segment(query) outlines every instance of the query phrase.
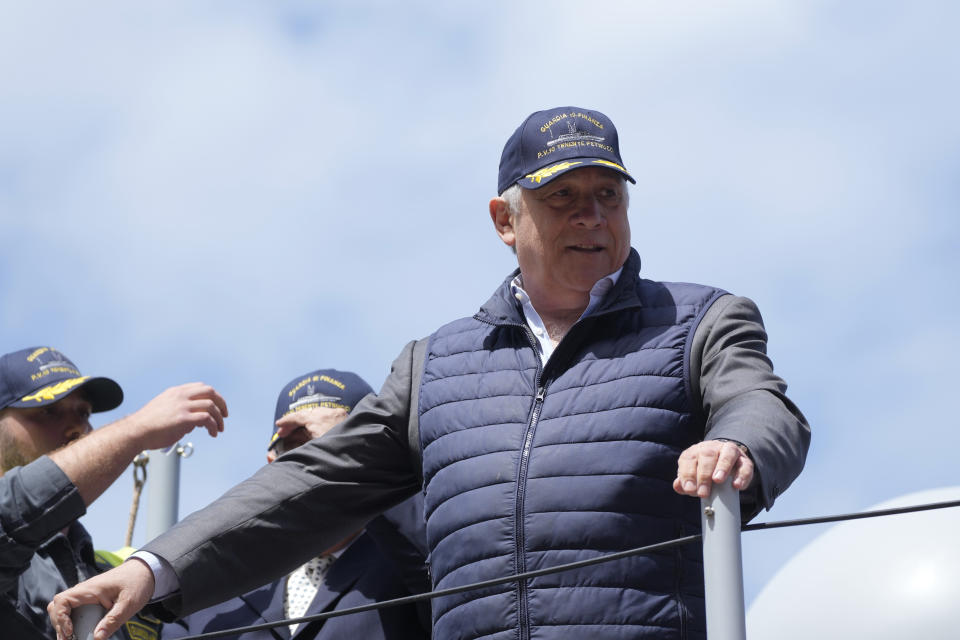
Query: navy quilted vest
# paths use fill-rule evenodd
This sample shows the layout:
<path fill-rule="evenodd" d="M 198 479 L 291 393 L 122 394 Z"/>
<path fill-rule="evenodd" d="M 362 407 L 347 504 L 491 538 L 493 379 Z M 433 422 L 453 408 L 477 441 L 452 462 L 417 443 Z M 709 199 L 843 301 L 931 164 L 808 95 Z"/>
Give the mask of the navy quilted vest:
<path fill-rule="evenodd" d="M 593 557 L 699 532 L 698 501 L 672 492 L 678 453 L 703 437 L 703 421 L 690 397 L 686 351 L 698 320 L 721 291 L 697 285 L 660 283 L 638 279 L 639 257 L 633 252 L 617 284 L 597 310 L 572 328 L 543 370 L 532 337 L 509 293 L 509 278 L 477 315 L 448 324 L 431 336 L 420 392 L 420 420 L 427 531 L 435 587 L 441 589 Z M 700 545 L 694 545 L 438 599 L 433 603 L 434 637 L 526 640 L 530 638 L 705 638 Z"/>

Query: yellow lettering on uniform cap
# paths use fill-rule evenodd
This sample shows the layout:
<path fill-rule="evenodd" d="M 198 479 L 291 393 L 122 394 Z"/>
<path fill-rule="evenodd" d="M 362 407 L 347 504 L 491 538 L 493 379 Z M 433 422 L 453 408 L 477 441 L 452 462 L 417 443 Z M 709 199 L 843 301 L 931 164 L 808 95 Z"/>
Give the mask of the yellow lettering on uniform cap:
<path fill-rule="evenodd" d="M 320 378 L 321 381 L 324 381 L 342 390 L 345 388 L 345 384 L 338 380 L 329 377 L 323 374 Z"/>
<path fill-rule="evenodd" d="M 598 120 L 587 114 L 582 113 L 578 112 L 578 113 L 574 114 L 575 116 L 586 120 L 598 128 L 603 129 L 603 124 L 598 121 Z"/>
<path fill-rule="evenodd" d="M 298 391 L 312 380 L 309 376 L 301 380 L 288 392 L 288 397 L 293 397 L 296 393 Z"/>
<path fill-rule="evenodd" d="M 537 158 L 539 159 L 557 150 L 557 146 L 552 146 L 546 149 L 537 152 Z"/>
<path fill-rule="evenodd" d="M 541 169 L 534 173 L 526 175 L 525 177 L 530 179 L 532 182 L 541 183 L 542 179 L 547 178 L 561 171 L 568 169 L 577 165 L 582 164 L 582 162 L 579 161 L 575 162 L 563 162 Z"/>
<path fill-rule="evenodd" d="M 33 394 L 21 398 L 21 402 L 27 402 L 33 400 L 39 402 L 46 400 L 53 400 L 90 378 L 88 375 L 83 377 L 65 380 L 37 391 Z"/>
<path fill-rule="evenodd" d="M 27 362 L 33 362 L 34 359 L 45 352 L 49 351 L 49 347 L 41 347 L 36 350 L 30 354 L 27 358 Z"/>
<path fill-rule="evenodd" d="M 44 369 L 37 373 L 31 375 L 31 381 L 35 381 L 52 373 L 67 373 L 80 376 L 80 372 L 76 368 L 61 366 Z"/>
<path fill-rule="evenodd" d="M 552 118 L 540 128 L 541 133 L 545 133 L 548 129 L 561 120 L 569 116 L 565 113 L 556 115 Z"/>
<path fill-rule="evenodd" d="M 311 382 L 315 382 L 324 381 L 342 390 L 345 388 L 345 384 L 339 381 L 324 375 L 319 376 L 315 375 L 313 377 L 309 376 L 299 381 L 288 393 L 288 397 L 293 397 L 298 391 Z"/>

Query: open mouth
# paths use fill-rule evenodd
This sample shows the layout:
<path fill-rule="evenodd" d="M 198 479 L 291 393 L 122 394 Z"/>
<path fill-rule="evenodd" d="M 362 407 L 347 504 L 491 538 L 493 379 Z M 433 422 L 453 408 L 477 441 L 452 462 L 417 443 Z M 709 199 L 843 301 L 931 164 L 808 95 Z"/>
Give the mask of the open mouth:
<path fill-rule="evenodd" d="M 573 245 L 568 247 L 568 249 L 573 251 L 587 253 L 596 253 L 604 251 L 604 247 L 597 245 Z"/>

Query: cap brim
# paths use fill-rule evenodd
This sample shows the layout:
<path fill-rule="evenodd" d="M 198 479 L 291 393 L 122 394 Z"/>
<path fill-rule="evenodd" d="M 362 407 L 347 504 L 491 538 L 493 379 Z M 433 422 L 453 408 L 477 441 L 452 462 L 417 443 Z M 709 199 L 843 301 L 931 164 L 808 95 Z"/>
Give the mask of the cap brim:
<path fill-rule="evenodd" d="M 35 390 L 19 400 L 7 406 L 18 408 L 27 408 L 45 406 L 58 401 L 82 388 L 91 404 L 92 412 L 102 412 L 116 408 L 122 403 L 123 395 L 121 387 L 114 381 L 108 378 L 83 376 L 59 381 L 50 385 Z"/>
<path fill-rule="evenodd" d="M 526 189 L 536 190 L 568 172 L 573 170 L 591 167 L 607 168 L 620 174 L 631 183 L 636 184 L 635 180 L 623 166 L 609 160 L 601 158 L 587 157 L 583 158 L 568 158 L 556 163 L 546 166 L 531 174 L 526 175 L 516 183 Z"/>
<path fill-rule="evenodd" d="M 278 436 L 278 430 L 275 430 L 270 439 L 267 449 L 269 451 L 275 448 L 275 447 L 279 442 L 280 438 Z"/>
<path fill-rule="evenodd" d="M 110 378 L 102 377 L 98 377 L 90 379 L 82 385 L 92 405 L 92 410 L 94 413 L 107 411 L 117 408 L 123 401 L 123 392 L 119 384 Z"/>

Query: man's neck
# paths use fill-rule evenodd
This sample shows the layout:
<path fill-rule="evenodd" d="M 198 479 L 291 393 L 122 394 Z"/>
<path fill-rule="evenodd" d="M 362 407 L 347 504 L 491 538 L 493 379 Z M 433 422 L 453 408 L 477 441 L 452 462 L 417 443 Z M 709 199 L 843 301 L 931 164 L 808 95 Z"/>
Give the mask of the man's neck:
<path fill-rule="evenodd" d="M 528 292 L 531 304 L 540 316 L 543 322 L 548 334 L 555 345 L 561 340 L 581 316 L 591 300 L 589 294 L 585 293 L 575 299 L 571 295 L 571 299 L 550 304 L 541 297 L 537 297 L 532 293 Z"/>
<path fill-rule="evenodd" d="M 529 306 L 539 319 L 538 325 L 544 329 L 554 347 L 558 344 L 572 327 L 588 309 L 599 303 L 619 279 L 622 268 L 600 279 L 587 291 L 566 290 L 559 296 L 556 290 L 545 291 L 535 286 L 527 287 L 521 274 L 514 279 L 513 284 L 523 291 L 524 296 L 517 294 L 525 305 Z M 538 327 L 534 326 L 533 330 L 542 337 L 542 332 L 538 332 Z M 544 354 L 552 351 L 544 347 Z M 545 340 L 541 337 L 541 343 Z"/>
<path fill-rule="evenodd" d="M 540 314 L 548 334 L 555 347 L 582 315 L 582 310 L 565 314 Z"/>

